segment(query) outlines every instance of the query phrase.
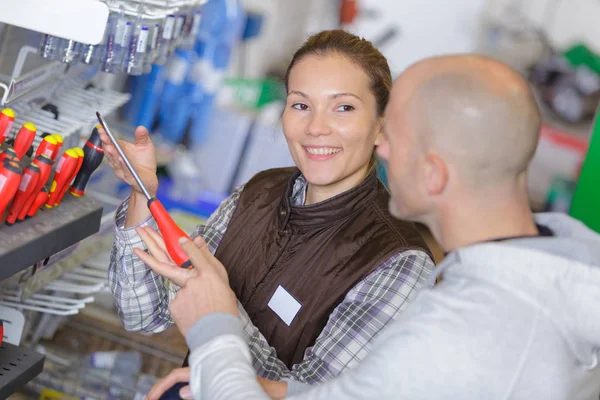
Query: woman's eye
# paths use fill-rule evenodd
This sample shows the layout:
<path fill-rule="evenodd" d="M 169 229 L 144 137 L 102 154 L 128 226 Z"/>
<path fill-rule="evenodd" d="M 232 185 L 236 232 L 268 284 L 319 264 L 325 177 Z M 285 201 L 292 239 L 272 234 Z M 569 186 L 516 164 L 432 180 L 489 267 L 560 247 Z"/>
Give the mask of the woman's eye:
<path fill-rule="evenodd" d="M 305 104 L 301 103 L 296 103 L 292 105 L 292 108 L 299 110 L 306 111 L 308 108 L 309 107 Z"/>
<path fill-rule="evenodd" d="M 346 112 L 353 111 L 354 109 L 354 107 L 350 105 L 342 105 L 337 108 L 336 111 L 341 111 Z"/>

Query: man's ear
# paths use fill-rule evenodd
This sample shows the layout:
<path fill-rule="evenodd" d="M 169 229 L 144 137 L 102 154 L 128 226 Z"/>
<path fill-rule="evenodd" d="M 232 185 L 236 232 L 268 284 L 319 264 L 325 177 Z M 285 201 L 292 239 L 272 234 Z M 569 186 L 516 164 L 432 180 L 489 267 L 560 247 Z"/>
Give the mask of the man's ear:
<path fill-rule="evenodd" d="M 426 161 L 426 187 L 428 194 L 433 196 L 441 194 L 445 189 L 449 180 L 449 171 L 447 166 L 443 159 L 438 155 L 432 153 L 427 156 Z"/>

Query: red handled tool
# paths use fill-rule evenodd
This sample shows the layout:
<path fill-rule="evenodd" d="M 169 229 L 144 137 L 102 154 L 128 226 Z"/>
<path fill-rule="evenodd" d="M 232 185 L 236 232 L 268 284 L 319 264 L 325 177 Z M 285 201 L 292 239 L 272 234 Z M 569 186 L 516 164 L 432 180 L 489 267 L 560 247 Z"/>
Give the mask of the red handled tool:
<path fill-rule="evenodd" d="M 176 264 L 183 268 L 192 268 L 189 258 L 178 243 L 179 239 L 183 237 L 189 238 L 187 234 L 180 228 L 175 223 L 159 200 L 151 196 L 144 184 L 124 152 L 117 140 L 112 134 L 100 114 L 96 111 L 96 115 L 101 125 L 111 141 L 148 201 L 148 207 L 157 224 L 165 242 L 166 247 L 170 256 Z"/>
<path fill-rule="evenodd" d="M 78 173 L 83 163 L 84 159 L 84 153 L 82 149 L 77 147 L 72 149 L 78 154 L 77 164 L 71 175 L 64 186 L 62 187 L 54 205 L 55 207 L 59 205 L 64 197 L 70 185 L 73 181 Z"/>
<path fill-rule="evenodd" d="M 16 221 L 19 214 L 25 203 L 34 190 L 39 179 L 40 169 L 36 163 L 32 162 L 24 171 L 21 180 L 18 191 L 15 195 L 9 210 L 5 223 L 8 225 L 13 225 Z"/>
<path fill-rule="evenodd" d="M 48 198 L 48 189 L 45 185 L 36 196 L 27 214 L 26 218 L 29 218 L 35 216 L 35 215 L 39 209 L 45 202 Z"/>
<path fill-rule="evenodd" d="M 14 111 L 9 108 L 4 108 L 0 113 L 0 144 L 4 142 L 11 130 L 14 123 L 15 115 Z"/>
<path fill-rule="evenodd" d="M 45 136 L 42 141 L 38 147 L 35 154 L 36 157 L 41 154 L 46 155 L 52 161 L 53 161 L 52 157 L 58 144 L 57 138 L 53 135 Z"/>
<path fill-rule="evenodd" d="M 5 160 L 6 159 L 17 159 L 16 154 L 16 153 L 12 147 L 9 147 L 5 149 L 0 154 L 0 162 Z"/>
<path fill-rule="evenodd" d="M 52 161 L 54 162 L 59 154 L 62 146 L 63 144 L 63 139 L 61 135 L 59 134 L 52 134 L 54 135 L 50 135 L 57 141 L 57 145 L 51 157 Z"/>
<path fill-rule="evenodd" d="M 21 160 L 28 151 L 35 138 L 37 130 L 36 126 L 31 122 L 26 122 L 17 133 L 13 147 L 16 153 L 18 159 Z"/>
<path fill-rule="evenodd" d="M 83 163 L 70 189 L 71 194 L 77 197 L 83 196 L 85 188 L 92 173 L 96 170 L 103 160 L 104 153 L 98 130 L 99 125 L 94 128 L 83 149 L 84 154 Z"/>
<path fill-rule="evenodd" d="M 52 208 L 57 201 L 59 195 L 64 186 L 70 183 L 69 177 L 70 178 L 77 165 L 79 156 L 74 149 L 67 149 L 64 153 L 59 161 L 55 170 L 54 179 L 50 188 L 49 196 L 45 204 L 46 208 Z"/>
<path fill-rule="evenodd" d="M 8 160 L 8 159 L 0 164 L 0 219 L 4 216 L 5 210 L 8 205 L 15 195 L 19 187 L 23 170 L 18 161 Z"/>
<path fill-rule="evenodd" d="M 20 221 L 24 220 L 33 204 L 37 196 L 41 190 L 46 184 L 48 180 L 51 173 L 52 167 L 52 162 L 50 158 L 43 154 L 39 154 L 41 155 L 36 156 L 34 160 L 35 164 L 39 167 L 40 171 L 39 178 L 35 188 L 26 201 L 24 205 L 19 212 L 17 220 Z"/>

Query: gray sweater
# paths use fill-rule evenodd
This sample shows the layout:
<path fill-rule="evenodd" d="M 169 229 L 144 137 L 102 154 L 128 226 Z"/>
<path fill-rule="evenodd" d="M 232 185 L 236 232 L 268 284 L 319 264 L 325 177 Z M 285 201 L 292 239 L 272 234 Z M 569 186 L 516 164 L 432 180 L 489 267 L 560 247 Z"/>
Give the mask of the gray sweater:
<path fill-rule="evenodd" d="M 433 289 L 423 290 L 404 314 L 382 332 L 363 363 L 326 384 L 310 387 L 291 382 L 288 393 L 293 399 L 441 399 L 491 399 L 598 400 L 600 391 L 600 268 L 600 237 L 575 220 L 560 214 L 540 214 L 535 219 L 555 233 L 554 237 L 525 238 L 479 244 L 453 251 L 438 268 L 438 273 L 443 272 L 443 281 Z M 194 399 L 267 399 L 256 380 L 239 320 L 231 315 L 213 314 L 198 321 L 187 335 L 191 353 L 191 382 Z"/>

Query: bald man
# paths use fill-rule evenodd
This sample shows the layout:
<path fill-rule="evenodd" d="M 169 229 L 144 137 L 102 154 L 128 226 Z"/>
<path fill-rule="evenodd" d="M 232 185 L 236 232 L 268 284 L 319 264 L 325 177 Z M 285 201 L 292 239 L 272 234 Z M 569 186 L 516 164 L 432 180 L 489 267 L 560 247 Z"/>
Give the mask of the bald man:
<path fill-rule="evenodd" d="M 559 400 L 598 399 L 600 391 L 600 268 L 600 237 L 569 217 L 550 214 L 533 216 L 530 211 L 526 184 L 527 168 L 537 145 L 540 120 L 538 109 L 526 82 L 508 67 L 490 59 L 473 56 L 451 56 L 426 59 L 410 67 L 395 83 L 386 114 L 386 138 L 377 151 L 389 163 L 390 207 L 397 217 L 425 223 L 448 254 L 431 280 L 443 273 L 443 281 L 432 289 L 422 291 L 411 307 L 381 334 L 365 362 L 335 380 L 317 387 L 288 386 L 286 395 L 301 399 L 530 399 Z M 203 247 L 186 241 L 183 245 L 200 275 L 188 280 L 171 305 L 172 316 L 184 335 L 193 330 L 195 334 L 187 336 L 191 352 L 191 389 L 195 399 L 267 399 L 256 379 L 235 304 L 223 266 Z"/>

